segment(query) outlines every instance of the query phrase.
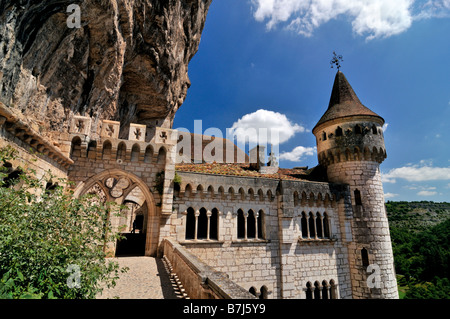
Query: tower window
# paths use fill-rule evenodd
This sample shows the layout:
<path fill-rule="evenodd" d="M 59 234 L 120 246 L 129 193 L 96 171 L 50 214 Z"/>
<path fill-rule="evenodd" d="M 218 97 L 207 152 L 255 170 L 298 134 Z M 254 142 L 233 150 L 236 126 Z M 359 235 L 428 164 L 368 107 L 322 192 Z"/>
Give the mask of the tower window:
<path fill-rule="evenodd" d="M 362 261 L 363 266 L 365 267 L 369 266 L 369 260 L 368 253 L 366 249 L 367 248 L 363 248 L 361 251 L 361 255 Z"/>
<path fill-rule="evenodd" d="M 336 131 L 335 132 L 336 137 L 343 136 L 343 131 L 341 127 L 337 127 Z"/>
<path fill-rule="evenodd" d="M 322 140 L 325 141 L 327 140 L 327 136 L 326 132 L 323 132 L 322 135 Z"/>
<path fill-rule="evenodd" d="M 355 128 L 355 134 L 362 134 L 362 130 L 360 125 L 356 125 Z"/>
<path fill-rule="evenodd" d="M 374 124 L 372 127 L 372 133 L 376 135 L 377 133 L 377 128 Z"/>
<path fill-rule="evenodd" d="M 355 202 L 356 205 L 362 205 L 361 194 L 359 190 L 357 188 L 354 192 Z"/>

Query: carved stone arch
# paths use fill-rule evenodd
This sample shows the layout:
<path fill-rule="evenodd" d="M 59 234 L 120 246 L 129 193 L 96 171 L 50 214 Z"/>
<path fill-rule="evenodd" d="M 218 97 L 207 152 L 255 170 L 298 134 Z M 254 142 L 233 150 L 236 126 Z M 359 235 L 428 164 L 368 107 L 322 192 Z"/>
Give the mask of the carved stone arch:
<path fill-rule="evenodd" d="M 140 148 L 139 144 L 135 143 L 136 144 L 133 144 L 131 151 L 130 161 L 133 162 L 138 162 L 140 157 Z"/>
<path fill-rule="evenodd" d="M 305 191 L 303 191 L 301 197 L 301 205 L 304 206 L 306 205 L 308 201 L 308 197 Z"/>
<path fill-rule="evenodd" d="M 167 153 L 167 149 L 163 146 L 161 146 L 158 151 L 157 162 L 157 164 L 164 164 L 166 163 Z"/>
<path fill-rule="evenodd" d="M 298 191 L 295 191 L 293 195 L 293 197 L 294 207 L 298 205 L 299 201 L 299 196 Z"/>
<path fill-rule="evenodd" d="M 249 198 L 250 200 L 254 200 L 254 192 L 253 188 L 249 188 L 248 191 Z"/>
<path fill-rule="evenodd" d="M 235 193 L 234 188 L 230 186 L 228 189 L 228 194 L 230 198 L 230 199 L 234 199 Z"/>
<path fill-rule="evenodd" d="M 225 195 L 226 197 L 225 193 L 224 188 L 223 186 L 219 186 L 218 191 L 217 191 L 219 196 L 221 199 L 225 199 Z"/>
<path fill-rule="evenodd" d="M 215 196 L 214 187 L 211 185 L 209 185 L 207 189 L 207 196 L 210 198 L 214 198 Z"/>
<path fill-rule="evenodd" d="M 111 202 L 113 201 L 120 205 L 122 205 L 132 191 L 133 191 L 137 186 L 142 194 L 146 206 L 147 222 L 144 226 L 146 236 L 145 251 L 145 256 L 156 256 L 159 243 L 160 218 L 152 192 L 146 184 L 137 176 L 131 173 L 118 169 L 109 169 L 91 177 L 78 185 L 74 191 L 74 197 L 77 198 L 85 194 L 95 185 L 99 185 L 106 196 L 105 201 Z M 108 243 L 108 252 L 115 254 L 115 243 Z"/>
<path fill-rule="evenodd" d="M 245 192 L 243 188 L 241 187 L 240 186 L 238 193 L 239 191 L 240 197 L 241 200 L 245 200 Z"/>
<path fill-rule="evenodd" d="M 353 156 L 351 155 L 353 155 L 350 149 L 348 148 L 346 148 L 345 151 L 345 161 L 351 161 L 353 160 Z"/>
<path fill-rule="evenodd" d="M 258 189 L 258 193 L 259 201 L 263 201 L 264 199 L 264 193 L 262 189 L 260 189 L 262 188 Z"/>
<path fill-rule="evenodd" d="M 147 163 L 151 163 L 152 161 L 154 151 L 152 145 L 148 145 L 145 150 L 144 157 L 144 162 Z"/>
<path fill-rule="evenodd" d="M 80 137 L 79 136 L 75 136 L 72 140 L 71 143 L 70 158 L 76 157 L 80 157 L 81 155 L 81 147 L 82 141 Z"/>
<path fill-rule="evenodd" d="M 102 159 L 111 159 L 112 157 L 112 144 L 110 140 L 106 140 L 103 142 L 102 151 Z"/>
<path fill-rule="evenodd" d="M 266 193 L 269 201 L 271 201 L 269 202 L 273 201 L 273 194 L 271 190 L 269 188 Z"/>
<path fill-rule="evenodd" d="M 369 146 L 365 146 L 364 149 L 363 154 L 364 160 L 370 160 L 371 158 L 371 152 L 369 148 L 367 147 Z"/>
<path fill-rule="evenodd" d="M 185 185 L 184 190 L 184 196 L 189 197 L 191 197 L 193 194 L 193 189 L 191 184 L 189 183 Z"/>
<path fill-rule="evenodd" d="M 376 161 L 377 161 L 378 157 L 378 151 L 376 147 L 374 146 L 372 150 L 371 160 Z"/>
<path fill-rule="evenodd" d="M 205 194 L 204 195 L 204 190 L 203 185 L 199 184 L 198 185 L 196 189 L 196 193 L 201 197 L 199 198 L 204 198 Z"/>
<path fill-rule="evenodd" d="M 355 146 L 353 153 L 354 159 L 359 161 L 362 160 L 361 151 L 359 147 L 357 146 Z"/>
<path fill-rule="evenodd" d="M 313 192 L 310 192 L 308 199 L 309 201 L 309 205 L 312 206 L 314 205 L 315 201 L 315 196 Z"/>
<path fill-rule="evenodd" d="M 127 150 L 126 143 L 122 141 L 122 142 L 119 143 L 117 147 L 116 160 L 120 160 L 125 161 L 126 159 Z"/>

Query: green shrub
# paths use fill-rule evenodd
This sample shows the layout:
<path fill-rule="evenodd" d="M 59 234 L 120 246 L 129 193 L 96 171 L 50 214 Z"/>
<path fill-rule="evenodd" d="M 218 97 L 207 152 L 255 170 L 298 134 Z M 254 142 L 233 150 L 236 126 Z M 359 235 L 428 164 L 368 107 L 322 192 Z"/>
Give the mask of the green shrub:
<path fill-rule="evenodd" d="M 104 249 L 106 242 L 113 241 L 118 236 L 112 233 L 109 223 L 109 213 L 112 203 L 102 203 L 92 195 L 74 198 L 72 193 L 65 190 L 67 185 L 64 179 L 57 180 L 59 186 L 48 188 L 47 178 L 55 179 L 50 174 L 44 179 L 38 180 L 33 172 L 22 168 L 22 174 L 11 179 L 2 165 L 14 157 L 14 149 L 4 147 L 0 152 L 0 165 L 3 169 L 0 175 L 0 298 L 93 298 L 105 287 L 114 286 L 120 270 L 118 264 L 107 260 Z"/>

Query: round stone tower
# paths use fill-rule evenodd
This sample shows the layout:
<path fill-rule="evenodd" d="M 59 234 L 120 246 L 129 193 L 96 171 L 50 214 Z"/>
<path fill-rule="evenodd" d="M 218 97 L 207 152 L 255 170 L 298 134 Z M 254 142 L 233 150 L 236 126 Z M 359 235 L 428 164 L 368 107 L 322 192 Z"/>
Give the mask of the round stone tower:
<path fill-rule="evenodd" d="M 384 119 L 363 105 L 358 98 L 342 72 L 338 71 L 335 78 L 328 109 L 313 129 L 317 142 L 317 150 L 319 163 L 326 168 L 329 182 L 349 185 L 353 215 L 344 214 L 341 218 L 347 225 L 351 225 L 352 231 L 351 239 L 347 239 L 349 263 L 353 298 L 398 298 L 398 294 L 389 228 L 384 202 L 384 195 L 379 167 L 386 157 L 386 153 L 382 127 L 384 123 Z"/>

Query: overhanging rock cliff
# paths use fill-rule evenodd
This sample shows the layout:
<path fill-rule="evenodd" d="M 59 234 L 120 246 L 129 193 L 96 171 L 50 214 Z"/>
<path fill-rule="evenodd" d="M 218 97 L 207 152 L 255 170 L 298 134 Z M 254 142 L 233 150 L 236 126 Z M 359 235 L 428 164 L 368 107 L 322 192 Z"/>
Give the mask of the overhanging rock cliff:
<path fill-rule="evenodd" d="M 188 76 L 188 63 L 197 51 L 211 0 L 57 0 L 35 1 L 0 0 L 0 101 L 11 108 L 43 133 L 53 131 L 66 131 L 74 114 L 93 117 L 92 129 L 94 134 L 99 120 L 106 119 L 119 120 L 124 128 L 131 122 L 167 127 L 171 127 L 174 115 L 185 99 L 190 83 Z M 80 9 L 80 28 L 69 28 L 66 21 L 72 12 L 67 12 L 68 5 L 78 5 Z"/>

